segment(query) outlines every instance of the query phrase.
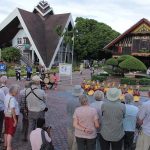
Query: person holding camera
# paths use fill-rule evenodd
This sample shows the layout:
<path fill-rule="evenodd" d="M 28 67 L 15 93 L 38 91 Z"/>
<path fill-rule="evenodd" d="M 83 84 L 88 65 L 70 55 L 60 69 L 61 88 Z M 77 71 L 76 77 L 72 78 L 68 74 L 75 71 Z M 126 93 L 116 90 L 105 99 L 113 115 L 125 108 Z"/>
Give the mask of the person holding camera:
<path fill-rule="evenodd" d="M 38 118 L 37 121 L 37 128 L 31 132 L 30 137 L 30 141 L 32 149 L 33 150 L 40 150 L 46 147 L 47 148 L 50 150 L 54 150 L 54 148 L 52 144 L 52 141 L 50 135 L 51 127 L 45 127 L 45 119 L 43 118 Z"/>
<path fill-rule="evenodd" d="M 36 128 L 36 123 L 38 118 L 45 118 L 45 112 L 49 110 L 48 109 L 46 105 L 46 95 L 44 90 L 40 89 L 40 82 L 41 80 L 39 76 L 35 75 L 34 77 L 33 75 L 32 82 L 30 88 L 27 88 L 25 91 L 26 100 L 27 104 L 28 111 L 29 127 L 29 133 Z"/>

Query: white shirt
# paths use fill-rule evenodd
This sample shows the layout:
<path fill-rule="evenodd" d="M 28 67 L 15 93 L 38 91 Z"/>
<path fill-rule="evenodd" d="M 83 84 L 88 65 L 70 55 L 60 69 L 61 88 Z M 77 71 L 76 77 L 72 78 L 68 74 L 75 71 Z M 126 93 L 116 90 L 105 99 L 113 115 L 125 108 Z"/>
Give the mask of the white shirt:
<path fill-rule="evenodd" d="M 9 92 L 9 89 L 5 86 L 7 85 L 1 84 L 0 89 L 3 90 L 3 91 L 6 96 Z"/>
<path fill-rule="evenodd" d="M 14 108 L 15 108 L 16 115 L 19 115 L 20 114 L 19 105 L 15 97 L 10 95 L 9 93 L 8 93 L 5 98 L 4 103 L 5 106 L 4 113 L 8 113 L 7 112 L 11 113 L 11 109 Z"/>
<path fill-rule="evenodd" d="M 32 131 L 30 135 L 30 139 L 32 150 L 40 150 L 42 143 L 42 138 L 41 133 L 42 129 L 40 128 L 36 128 L 36 129 Z M 51 142 L 51 138 L 49 137 L 47 132 L 45 130 L 45 137 L 48 142 Z"/>

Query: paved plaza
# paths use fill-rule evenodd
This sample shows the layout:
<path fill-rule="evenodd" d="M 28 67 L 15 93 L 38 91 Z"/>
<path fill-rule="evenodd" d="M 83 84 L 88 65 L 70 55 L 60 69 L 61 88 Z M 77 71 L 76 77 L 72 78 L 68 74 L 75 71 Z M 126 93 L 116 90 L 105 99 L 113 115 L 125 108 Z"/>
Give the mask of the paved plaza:
<path fill-rule="evenodd" d="M 57 90 L 46 90 L 47 98 L 47 102 L 49 110 L 48 111 L 46 114 L 46 124 L 47 126 L 51 125 L 52 127 L 52 134 L 51 134 L 54 146 L 55 146 L 55 150 L 68 150 L 67 145 L 67 128 L 66 130 L 67 124 L 67 116 L 66 111 L 67 101 L 70 100 L 71 100 L 72 92 L 72 87 L 77 84 L 80 84 L 81 82 L 84 78 L 89 79 L 90 79 L 90 73 L 87 69 L 83 74 L 84 75 L 79 75 L 79 72 L 75 72 L 73 75 L 73 82 L 71 86 L 70 82 L 70 78 L 68 77 L 62 77 L 59 85 Z M 20 115 L 19 121 L 17 129 L 13 143 L 14 150 L 30 150 L 30 143 L 28 142 L 24 142 L 22 141 L 21 128 L 21 118 L 22 116 Z M 9 78 L 8 85 L 10 85 L 17 82 L 21 87 L 21 88 L 25 87 L 23 86 L 24 80 L 20 81 L 15 81 L 15 78 Z"/>
<path fill-rule="evenodd" d="M 74 73 L 73 76 L 73 81 L 71 86 L 70 77 L 61 77 L 61 81 L 59 85 L 57 90 L 46 90 L 47 98 L 47 102 L 49 110 L 48 111 L 46 114 L 46 124 L 47 126 L 51 125 L 52 127 L 52 137 L 53 143 L 55 147 L 55 150 L 67 150 L 67 132 L 66 128 L 67 124 L 67 119 L 66 110 L 67 102 L 71 97 L 72 87 L 76 84 L 80 84 L 80 83 L 85 77 L 86 79 L 90 78 L 90 74 L 89 71 L 85 71 L 83 75 L 81 76 L 80 77 L 79 72 Z M 13 144 L 14 150 L 30 150 L 30 143 L 28 142 L 24 142 L 22 141 L 21 128 L 21 118 L 22 116 L 20 114 L 19 121 L 17 128 L 17 131 L 14 138 Z M 19 84 L 23 89 L 24 85 L 23 84 L 25 80 L 19 81 L 15 81 L 15 78 L 9 78 L 8 82 L 8 86 L 14 83 L 15 83 Z M 0 148 L 1 150 L 1 146 Z"/>

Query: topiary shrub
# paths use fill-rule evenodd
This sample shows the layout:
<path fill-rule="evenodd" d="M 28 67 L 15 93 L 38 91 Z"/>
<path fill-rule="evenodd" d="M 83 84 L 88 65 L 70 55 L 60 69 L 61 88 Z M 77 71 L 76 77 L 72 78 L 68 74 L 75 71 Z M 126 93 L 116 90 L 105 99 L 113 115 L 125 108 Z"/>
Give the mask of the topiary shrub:
<path fill-rule="evenodd" d="M 118 60 L 114 58 L 111 58 L 107 60 L 106 63 L 108 65 L 114 66 L 113 67 L 118 65 Z"/>
<path fill-rule="evenodd" d="M 122 78 L 120 81 L 121 84 L 134 85 L 138 84 L 137 83 L 137 80 L 134 78 Z"/>
<path fill-rule="evenodd" d="M 140 85 L 150 85 L 150 79 L 142 78 L 144 79 L 140 79 L 139 82 Z"/>
<path fill-rule="evenodd" d="M 119 66 L 121 69 L 125 69 L 129 71 L 146 71 L 147 69 L 147 68 L 143 62 L 142 62 L 138 59 L 134 57 L 133 57 L 126 59 L 119 64 Z"/>
<path fill-rule="evenodd" d="M 95 75 L 93 75 L 91 79 L 92 80 L 96 81 L 99 80 L 97 81 L 102 82 L 107 79 L 107 76 Z"/>
<path fill-rule="evenodd" d="M 117 58 L 117 59 L 119 63 L 120 63 L 125 60 L 131 58 L 135 58 L 133 56 L 127 55 L 123 55 Z"/>

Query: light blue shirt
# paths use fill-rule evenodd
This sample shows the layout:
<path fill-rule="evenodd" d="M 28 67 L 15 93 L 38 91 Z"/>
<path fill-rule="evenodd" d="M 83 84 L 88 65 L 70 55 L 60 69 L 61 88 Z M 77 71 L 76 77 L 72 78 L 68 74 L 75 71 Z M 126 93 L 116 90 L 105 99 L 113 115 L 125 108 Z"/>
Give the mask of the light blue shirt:
<path fill-rule="evenodd" d="M 138 114 L 139 119 L 142 120 L 143 120 L 142 129 L 144 134 L 148 135 L 149 137 L 150 135 L 150 100 L 146 101 L 148 102 L 144 102 L 140 109 L 140 110 Z"/>
<path fill-rule="evenodd" d="M 123 121 L 124 132 L 125 131 L 131 131 L 132 132 L 133 131 L 134 132 L 136 127 L 137 115 L 139 110 L 138 107 L 137 107 L 133 105 L 125 104 L 126 110 L 125 117 Z"/>
<path fill-rule="evenodd" d="M 0 111 L 3 111 L 4 109 L 4 103 L 5 95 L 3 91 L 3 90 L 0 89 Z"/>

